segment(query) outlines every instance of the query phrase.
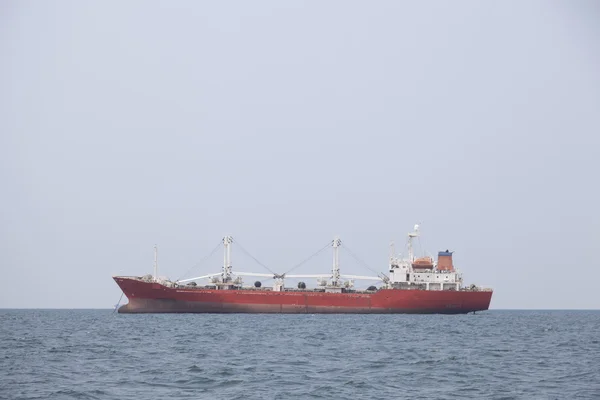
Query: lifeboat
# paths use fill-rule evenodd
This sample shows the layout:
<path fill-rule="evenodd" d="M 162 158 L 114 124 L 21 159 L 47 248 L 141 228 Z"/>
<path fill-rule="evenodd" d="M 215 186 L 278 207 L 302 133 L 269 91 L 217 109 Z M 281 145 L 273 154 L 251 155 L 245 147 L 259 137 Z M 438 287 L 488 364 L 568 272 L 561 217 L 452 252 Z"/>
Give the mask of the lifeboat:
<path fill-rule="evenodd" d="M 418 270 L 429 270 L 433 269 L 434 264 L 433 263 L 433 259 L 430 257 L 422 257 L 420 258 L 416 258 L 412 264 L 413 269 Z"/>

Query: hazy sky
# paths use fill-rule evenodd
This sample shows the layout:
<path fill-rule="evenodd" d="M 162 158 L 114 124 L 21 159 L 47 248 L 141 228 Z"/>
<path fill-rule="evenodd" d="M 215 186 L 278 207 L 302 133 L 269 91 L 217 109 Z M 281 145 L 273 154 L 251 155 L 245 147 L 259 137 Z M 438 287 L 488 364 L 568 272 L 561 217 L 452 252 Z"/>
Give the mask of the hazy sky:
<path fill-rule="evenodd" d="M 491 308 L 600 308 L 600 188 L 600 6 L 595 1 L 409 1 L 92 1 L 0 2 L 0 270 L 0 307 L 112 307 L 121 294 L 111 275 L 137 275 L 152 272 L 152 245 L 159 244 L 161 274 L 178 279 L 229 233 L 270 269 L 284 272 L 321 247 L 336 234 L 373 269 L 387 271 L 389 240 L 394 239 L 400 249 L 415 221 L 422 224 L 423 244 L 431 253 L 451 248 L 467 282 L 494 287 Z M 323 273 L 331 268 L 331 252 L 326 252 L 294 272 Z M 267 272 L 234 247 L 233 264 L 238 270 Z M 372 274 L 342 251 L 340 264 L 344 273 Z M 220 252 L 190 275 L 218 272 L 222 258 Z"/>

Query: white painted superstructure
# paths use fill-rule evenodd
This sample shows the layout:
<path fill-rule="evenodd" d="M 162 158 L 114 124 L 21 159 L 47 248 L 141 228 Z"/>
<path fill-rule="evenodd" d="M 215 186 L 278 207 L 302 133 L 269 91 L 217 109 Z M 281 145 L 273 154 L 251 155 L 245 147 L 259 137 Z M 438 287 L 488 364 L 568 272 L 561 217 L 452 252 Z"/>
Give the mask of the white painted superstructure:
<path fill-rule="evenodd" d="M 436 262 L 430 257 L 415 258 L 414 254 L 413 245 L 413 239 L 420 237 L 419 225 L 415 225 L 414 230 L 408 234 L 408 259 L 403 259 L 396 256 L 393 243 L 391 245 L 391 251 L 389 271 L 389 280 L 387 284 L 390 288 L 407 289 L 440 290 L 460 290 L 462 286 L 462 274 L 452 265 L 452 253 L 448 251 L 438 253 L 438 262 Z M 444 260 L 443 268 L 439 268 L 439 263 L 442 256 Z"/>

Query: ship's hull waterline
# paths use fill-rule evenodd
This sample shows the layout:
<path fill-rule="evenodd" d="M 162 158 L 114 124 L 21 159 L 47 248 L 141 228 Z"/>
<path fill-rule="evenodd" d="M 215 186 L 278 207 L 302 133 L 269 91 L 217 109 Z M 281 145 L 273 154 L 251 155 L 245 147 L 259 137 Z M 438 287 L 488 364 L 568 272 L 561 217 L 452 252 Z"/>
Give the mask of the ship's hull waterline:
<path fill-rule="evenodd" d="M 488 310 L 493 291 L 447 291 L 383 289 L 370 293 L 327 293 L 308 290 L 304 291 L 290 291 L 278 292 L 261 289 L 222 290 L 199 288 L 167 287 L 158 283 L 146 282 L 134 277 L 113 277 L 130 302 L 120 307 L 118 313 L 285 313 L 292 314 L 307 313 L 314 314 L 318 313 L 329 314 L 335 313 L 370 314 L 410 313 L 415 314 L 460 314 Z"/>

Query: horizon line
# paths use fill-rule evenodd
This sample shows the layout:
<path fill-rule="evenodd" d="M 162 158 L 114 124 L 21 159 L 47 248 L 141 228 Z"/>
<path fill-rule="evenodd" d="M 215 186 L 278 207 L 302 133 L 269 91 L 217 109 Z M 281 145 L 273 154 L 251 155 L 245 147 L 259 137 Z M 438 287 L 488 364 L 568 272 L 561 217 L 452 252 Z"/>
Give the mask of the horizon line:
<path fill-rule="evenodd" d="M 600 311 L 600 308 L 492 308 L 494 309 L 483 310 L 478 312 L 493 311 Z M 0 310 L 114 310 L 116 307 L 105 307 L 101 308 L 93 307 L 0 307 Z"/>

